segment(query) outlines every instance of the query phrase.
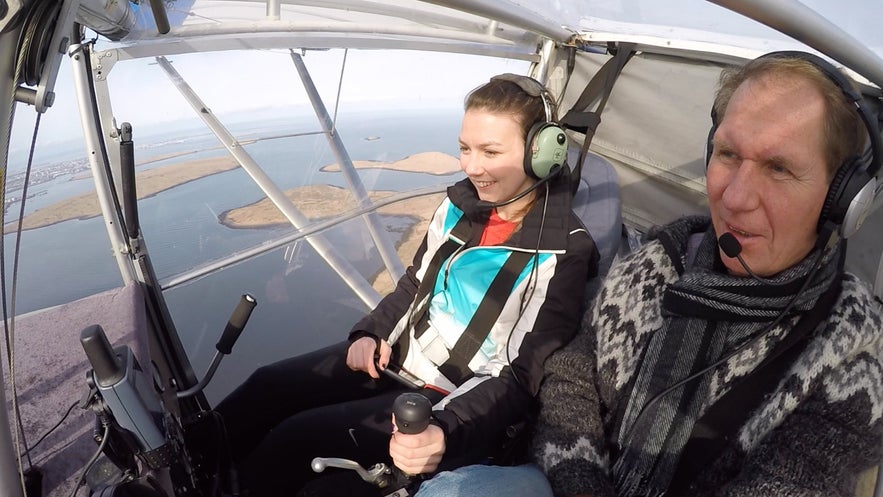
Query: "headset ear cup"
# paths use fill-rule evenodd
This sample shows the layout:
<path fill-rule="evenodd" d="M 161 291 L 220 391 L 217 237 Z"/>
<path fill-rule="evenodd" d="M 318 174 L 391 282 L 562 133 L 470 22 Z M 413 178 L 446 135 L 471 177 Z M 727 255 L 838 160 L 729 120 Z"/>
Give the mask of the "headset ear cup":
<path fill-rule="evenodd" d="M 705 165 L 707 170 L 709 164 L 713 153 L 713 138 L 716 131 L 717 124 L 713 123 L 709 131 L 706 144 L 705 159 Z"/>
<path fill-rule="evenodd" d="M 856 194 L 851 196 L 850 204 L 845 213 L 843 222 L 840 228 L 840 236 L 847 239 L 857 232 L 871 211 L 874 203 L 877 183 L 876 178 L 870 176 L 865 173 L 861 174 L 868 179 Z"/>
<path fill-rule="evenodd" d="M 857 231 L 865 219 L 873 203 L 875 193 L 876 179 L 868 174 L 867 170 L 859 159 L 856 158 L 840 168 L 832 181 L 819 218 L 819 229 L 829 221 L 839 226 L 840 237 L 847 238 Z"/>
<path fill-rule="evenodd" d="M 842 217 L 837 220 L 836 212 L 838 209 L 838 200 L 842 197 L 842 193 L 845 177 L 849 174 L 852 164 L 850 163 L 838 169 L 830 184 L 823 204 L 818 223 L 818 227 L 821 228 L 827 220 L 839 225 L 842 221 Z"/>
<path fill-rule="evenodd" d="M 839 226 L 840 237 L 847 238 L 857 231 L 867 216 L 873 203 L 876 189 L 876 178 L 871 176 L 861 160 L 857 157 L 840 168 L 832 181 L 819 218 L 819 230 L 827 221 Z"/>
<path fill-rule="evenodd" d="M 548 122 L 542 122 L 536 124 L 529 130 L 524 153 L 524 170 L 528 176 L 538 180 L 545 178 L 557 167 L 563 166 L 566 160 L 568 140 L 564 130 L 555 124 Z"/>

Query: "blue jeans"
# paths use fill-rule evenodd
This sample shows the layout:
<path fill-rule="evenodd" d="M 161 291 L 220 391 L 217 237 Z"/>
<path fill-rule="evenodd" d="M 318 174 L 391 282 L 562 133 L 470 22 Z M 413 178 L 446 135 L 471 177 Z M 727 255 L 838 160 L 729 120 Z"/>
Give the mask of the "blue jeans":
<path fill-rule="evenodd" d="M 531 463 L 523 465 L 511 467 L 480 465 L 465 466 L 452 471 L 444 471 L 438 474 L 431 479 L 422 483 L 414 497 L 552 497 L 553 493 L 547 479 L 539 468 Z"/>

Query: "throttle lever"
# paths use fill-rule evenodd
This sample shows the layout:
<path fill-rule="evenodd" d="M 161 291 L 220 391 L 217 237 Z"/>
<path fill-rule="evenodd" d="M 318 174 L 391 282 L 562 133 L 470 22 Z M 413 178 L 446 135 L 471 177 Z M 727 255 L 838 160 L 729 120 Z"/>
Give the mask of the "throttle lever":
<path fill-rule="evenodd" d="M 216 352 L 204 377 L 198 384 L 186 390 L 177 393 L 177 398 L 180 399 L 192 396 L 202 391 L 214 375 L 224 355 L 228 355 L 242 332 L 251 314 L 257 303 L 254 297 L 249 294 L 243 294 L 237 306 L 231 316 L 216 346 Z"/>

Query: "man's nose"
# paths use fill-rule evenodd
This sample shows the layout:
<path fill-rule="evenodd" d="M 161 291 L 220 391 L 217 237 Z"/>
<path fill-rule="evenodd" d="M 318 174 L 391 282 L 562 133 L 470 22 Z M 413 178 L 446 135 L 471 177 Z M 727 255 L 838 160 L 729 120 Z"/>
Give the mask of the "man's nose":
<path fill-rule="evenodd" d="M 759 188 L 760 184 L 758 178 L 761 173 L 758 165 L 746 160 L 733 172 L 725 189 L 722 198 L 724 205 L 728 210 L 735 211 L 745 211 L 752 210 L 758 207 L 761 193 Z"/>

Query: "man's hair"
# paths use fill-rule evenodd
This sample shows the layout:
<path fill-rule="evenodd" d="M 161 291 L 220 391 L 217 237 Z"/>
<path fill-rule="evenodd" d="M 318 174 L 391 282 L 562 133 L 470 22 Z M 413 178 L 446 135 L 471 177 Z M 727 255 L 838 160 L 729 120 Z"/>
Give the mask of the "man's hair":
<path fill-rule="evenodd" d="M 464 106 L 466 111 L 473 110 L 483 110 L 493 113 L 513 115 L 522 127 L 522 139 L 526 139 L 528 132 L 534 124 L 547 121 L 542 97 L 530 95 L 517 84 L 513 82 L 504 80 L 492 80 L 469 93 L 466 97 Z M 546 95 L 549 102 L 552 121 L 556 120 L 556 106 L 554 100 Z"/>
<path fill-rule="evenodd" d="M 842 89 L 813 63 L 798 57 L 762 57 L 752 60 L 743 66 L 724 70 L 721 75 L 713 107 L 718 124 L 723 121 L 730 99 L 740 85 L 749 80 L 755 81 L 770 78 L 800 78 L 808 82 L 822 94 L 825 103 L 824 132 L 825 141 L 824 146 L 829 179 L 833 177 L 837 170 L 849 160 L 861 155 L 869 137 L 867 130 L 854 104 L 848 100 Z M 852 80 L 846 79 L 854 86 Z"/>

